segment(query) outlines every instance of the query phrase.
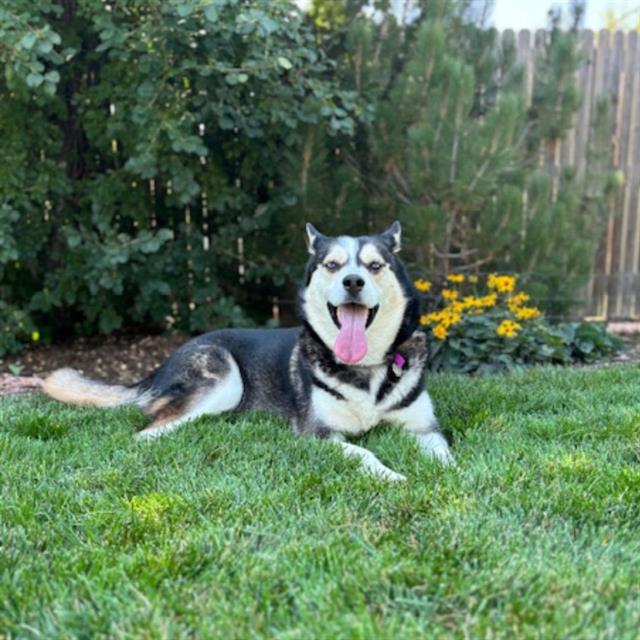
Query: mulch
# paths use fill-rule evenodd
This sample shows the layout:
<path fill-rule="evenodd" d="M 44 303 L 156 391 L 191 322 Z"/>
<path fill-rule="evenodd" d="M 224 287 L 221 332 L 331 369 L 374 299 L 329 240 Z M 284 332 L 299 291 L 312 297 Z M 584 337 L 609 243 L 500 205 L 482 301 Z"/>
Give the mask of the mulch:
<path fill-rule="evenodd" d="M 187 334 L 173 333 L 172 334 L 139 336 L 124 334 L 105 337 L 79 338 L 69 342 L 50 346 L 32 346 L 15 355 L 0 357 L 0 395 L 34 391 L 40 387 L 42 379 L 57 368 L 71 367 L 90 377 L 107 381 L 128 384 L 142 379 L 158 367 L 174 350 L 188 339 Z M 599 366 L 624 362 L 631 363 L 640 362 L 640 334 L 622 335 L 626 345 L 619 354 L 595 364 Z"/>
<path fill-rule="evenodd" d="M 47 346 L 31 346 L 16 355 L 0 357 L 0 395 L 35 390 L 41 385 L 41 379 L 58 368 L 71 367 L 90 377 L 107 381 L 128 384 L 142 379 L 158 367 L 174 350 L 188 339 L 187 335 L 179 333 L 172 334 L 139 336 L 127 334 L 76 339 L 65 343 Z"/>

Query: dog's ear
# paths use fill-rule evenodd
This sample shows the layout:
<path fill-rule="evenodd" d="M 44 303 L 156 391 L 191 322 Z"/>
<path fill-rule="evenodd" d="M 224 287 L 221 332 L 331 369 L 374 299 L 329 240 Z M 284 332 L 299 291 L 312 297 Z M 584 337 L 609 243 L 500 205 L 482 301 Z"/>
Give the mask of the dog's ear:
<path fill-rule="evenodd" d="M 307 247 L 308 251 L 311 255 L 315 255 L 319 244 L 328 238 L 318 231 L 310 222 L 306 224 Z"/>
<path fill-rule="evenodd" d="M 400 223 L 396 219 L 392 224 L 386 231 L 381 234 L 381 236 L 385 241 L 392 252 L 395 253 L 399 252 L 401 249 L 401 234 L 402 232 Z"/>

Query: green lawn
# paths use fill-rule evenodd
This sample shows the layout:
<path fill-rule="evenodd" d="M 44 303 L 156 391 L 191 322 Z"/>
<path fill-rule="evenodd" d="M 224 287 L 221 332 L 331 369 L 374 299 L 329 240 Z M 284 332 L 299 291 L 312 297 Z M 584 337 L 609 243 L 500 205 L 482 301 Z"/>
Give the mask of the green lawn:
<path fill-rule="evenodd" d="M 202 419 L 154 443 L 138 443 L 131 436 L 145 421 L 136 410 L 70 409 L 39 397 L 0 400 L 0 637 L 255 638 L 613 638 L 637 638 L 640 630 L 640 366 L 619 366 L 591 370 L 539 369 L 522 374 L 476 379 L 453 376 L 432 376 L 428 385 L 443 424 L 454 432 L 457 467 L 444 469 L 419 457 L 412 442 L 393 428 L 379 429 L 364 441 L 386 463 L 409 477 L 407 483 L 385 484 L 363 475 L 330 444 L 294 438 L 283 422 L 257 415 Z"/>

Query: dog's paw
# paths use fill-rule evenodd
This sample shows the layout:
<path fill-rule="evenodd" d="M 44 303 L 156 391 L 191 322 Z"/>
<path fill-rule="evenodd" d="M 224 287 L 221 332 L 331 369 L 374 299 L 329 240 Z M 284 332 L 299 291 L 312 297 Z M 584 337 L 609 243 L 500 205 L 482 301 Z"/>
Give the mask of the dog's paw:
<path fill-rule="evenodd" d="M 455 461 L 451 453 L 448 445 L 444 437 L 438 431 L 425 434 L 415 434 L 421 449 L 426 456 L 436 460 L 446 466 L 448 465 L 455 466 Z"/>
<path fill-rule="evenodd" d="M 404 475 L 396 472 L 385 466 L 381 464 L 374 469 L 368 469 L 369 473 L 375 477 L 385 481 L 392 482 L 400 482 L 408 480 Z"/>
<path fill-rule="evenodd" d="M 437 449 L 427 454 L 428 456 L 437 461 L 444 466 L 456 466 L 455 458 L 453 456 L 450 452 L 448 448 L 447 449 L 441 448 L 443 449 Z"/>
<path fill-rule="evenodd" d="M 402 474 L 393 471 L 387 468 L 387 473 L 383 477 L 384 480 L 392 482 L 403 482 L 407 480 L 406 476 Z"/>

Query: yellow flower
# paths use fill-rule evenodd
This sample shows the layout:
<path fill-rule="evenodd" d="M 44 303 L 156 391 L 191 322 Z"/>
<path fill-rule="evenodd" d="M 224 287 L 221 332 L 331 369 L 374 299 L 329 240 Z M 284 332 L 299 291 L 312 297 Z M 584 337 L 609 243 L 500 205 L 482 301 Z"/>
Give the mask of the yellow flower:
<path fill-rule="evenodd" d="M 427 314 L 423 314 L 420 318 L 420 323 L 423 325 L 431 324 L 435 324 L 441 321 L 442 317 L 442 312 L 434 312 Z"/>
<path fill-rule="evenodd" d="M 479 279 L 477 275 L 470 275 L 468 278 L 469 283 L 473 284 L 477 284 Z"/>
<path fill-rule="evenodd" d="M 483 308 L 486 307 L 492 307 L 496 305 L 497 299 L 497 295 L 494 293 L 481 297 L 476 300 L 476 306 Z"/>
<path fill-rule="evenodd" d="M 440 323 L 446 327 L 452 326 L 460 323 L 462 318 L 460 313 L 450 308 L 446 308 L 442 310 L 440 317 Z"/>
<path fill-rule="evenodd" d="M 476 297 L 472 296 L 467 296 L 458 304 L 462 305 L 462 309 L 474 309 L 481 308 L 484 306 L 492 306 L 493 302 L 489 305 L 488 303 L 490 302 L 489 297 L 483 298 Z M 493 298 L 490 299 L 493 300 Z"/>
<path fill-rule="evenodd" d="M 458 298 L 459 294 L 459 292 L 455 290 L 449 289 L 443 289 L 441 293 L 443 297 L 444 298 L 448 300 L 454 300 Z"/>
<path fill-rule="evenodd" d="M 432 285 L 430 281 L 423 279 L 418 279 L 414 281 L 414 286 L 419 292 L 426 293 L 431 289 Z"/>
<path fill-rule="evenodd" d="M 507 297 L 506 302 L 507 306 L 512 313 L 516 313 L 516 311 L 520 308 L 522 304 L 530 300 L 530 296 L 523 292 L 521 292 L 515 295 Z"/>
<path fill-rule="evenodd" d="M 487 284 L 490 289 L 494 289 L 500 293 L 510 293 L 514 291 L 516 282 L 516 278 L 514 276 L 504 275 L 499 275 L 494 273 L 489 275 L 487 280 Z"/>
<path fill-rule="evenodd" d="M 38 330 L 32 332 L 31 337 L 32 341 L 35 342 L 39 341 L 40 337 L 40 334 Z"/>
<path fill-rule="evenodd" d="M 510 299 L 513 304 L 517 306 L 521 305 L 521 304 L 529 301 L 530 297 L 527 293 L 523 292 L 520 292 L 514 296 Z"/>
<path fill-rule="evenodd" d="M 520 307 L 522 308 L 511 309 L 517 319 L 522 320 L 529 320 L 539 318 L 541 314 L 540 310 L 535 307 Z"/>
<path fill-rule="evenodd" d="M 463 283 L 465 281 L 465 277 L 464 274 L 451 274 L 447 276 L 447 280 L 452 283 L 457 284 Z"/>
<path fill-rule="evenodd" d="M 433 334 L 437 339 L 441 340 L 445 340 L 448 336 L 447 327 L 442 324 L 440 324 L 433 328 Z"/>
<path fill-rule="evenodd" d="M 505 320 L 500 323 L 495 332 L 500 336 L 508 338 L 514 337 L 521 328 L 521 325 L 517 323 L 510 320 Z"/>

